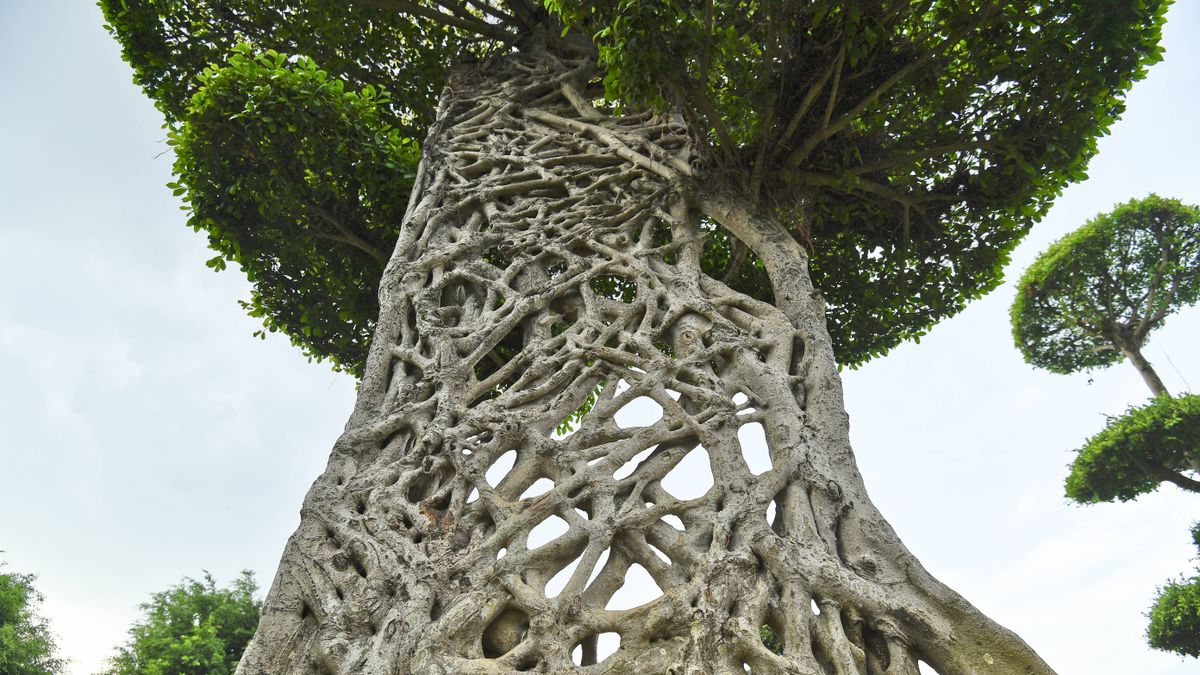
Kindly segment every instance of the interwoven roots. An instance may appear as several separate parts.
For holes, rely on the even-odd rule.
[[[923,575],[867,501],[848,449],[842,410],[818,420],[805,407],[806,394],[838,398],[810,379],[833,366],[827,347],[778,309],[733,291],[699,270],[706,226],[679,180],[691,173],[688,130],[678,121],[645,115],[611,118],[586,102],[590,68],[537,51],[461,74],[448,87],[396,253],[383,280],[382,315],[355,415],[305,502],[300,529],[289,543],[256,640],[238,672],[490,673],[506,672],[916,674],[919,640],[952,631],[944,618],[923,615],[921,601],[881,591]],[[634,574],[651,578],[661,596],[630,610],[605,609],[614,595]],[[617,635],[620,647],[610,655],[596,652],[598,634]],[[810,321],[822,322],[820,301],[812,300]],[[650,415],[632,427],[625,416]]]

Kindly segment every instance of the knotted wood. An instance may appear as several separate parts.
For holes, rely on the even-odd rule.
[[[1027,646],[928,575],[871,505],[855,465],[821,298],[809,282],[804,252],[784,229],[702,176],[689,130],[680,119],[646,114],[612,115],[591,105],[592,62],[534,46],[512,56],[460,69],[446,89],[395,252],[382,279],[380,320],[354,414],[307,498],[240,673],[765,673],[917,675],[921,659],[943,674],[1052,672]],[[720,226],[747,243],[773,278],[775,305],[744,296],[700,271],[704,242]],[[653,580],[661,595],[631,610],[605,609],[637,565]],[[684,461],[708,467],[684,481],[713,480],[704,494],[684,499],[668,490]],[[662,414],[652,424],[618,424],[627,405]],[[511,471],[489,483],[487,472],[506,453],[516,453]],[[597,653],[596,638],[606,632],[620,637],[614,654]],[[556,537],[543,543],[531,532],[557,523]],[[756,451],[768,453],[756,475],[746,458]],[[764,643],[763,625],[779,638]]]

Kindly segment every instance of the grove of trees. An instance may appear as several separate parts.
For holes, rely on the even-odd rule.
[[[1129,88],[1159,56],[1162,1],[1026,3],[979,0],[751,2],[509,2],[102,0],[107,19],[141,85],[165,114],[177,159],[175,188],[216,253],[209,266],[239,265],[255,288],[246,310],[305,350],[359,377],[359,400],[325,471],[311,487],[239,672],[567,672],[600,662],[602,672],[916,674],[922,661],[940,673],[1049,673],[1050,669],[1028,646],[926,572],[867,498],[850,448],[838,370],[884,354],[998,285],[1009,252],[1068,182],[1079,179]],[[633,574],[648,574],[661,595],[635,608],[608,606]],[[668,490],[674,470],[696,460],[712,483]],[[617,414],[631,404],[662,410],[653,424],[622,426]],[[744,458],[743,434],[761,433],[769,450],[765,465]],[[508,455],[513,466],[497,481],[487,471]],[[603,634],[619,636],[614,654],[597,652]]]

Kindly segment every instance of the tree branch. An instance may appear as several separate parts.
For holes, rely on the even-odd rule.
[[[383,10],[410,14],[431,20],[447,26],[459,28],[489,38],[506,42],[510,42],[516,38],[514,34],[474,17],[468,19],[436,10],[408,0],[350,0],[356,4]]]
[[[1200,493],[1200,482],[1189,478],[1180,473],[1163,468],[1163,475],[1164,479],[1176,485],[1181,488],[1192,492],[1196,492]]]
[[[1152,311],[1158,292],[1161,287],[1164,273],[1170,262],[1171,251],[1169,243],[1163,247],[1162,256],[1158,265],[1156,265],[1144,301],[1145,314],[1134,330],[1134,338],[1139,340],[1144,337],[1150,326],[1164,316],[1174,298],[1177,287],[1177,278],[1168,292],[1167,298],[1161,305],[1162,309],[1157,312]]]
[[[682,175],[692,175],[692,168],[682,161],[671,161],[669,166],[635,151],[609,129],[582,121],[565,118],[540,109],[528,109],[523,112],[527,117],[554,127],[588,135],[608,146],[620,157],[669,180],[673,180]]]
[[[919,196],[907,195],[875,182],[856,177],[847,182],[830,175],[813,172],[798,172],[797,177],[807,184],[835,188],[856,190],[879,196],[909,207],[915,208],[924,215],[924,211],[919,205],[926,202],[945,201],[957,201],[959,197],[952,195],[940,195],[929,193]]]
[[[686,77],[683,83],[673,79],[666,80],[669,87],[675,91],[677,96],[686,103],[700,112],[717,135],[721,148],[727,159],[732,159],[732,155],[735,144],[706,90],[704,82],[698,86]],[[696,131],[704,132],[703,128]]]
[[[1132,452],[1126,449],[1123,454],[1150,477],[1171,483],[1188,491],[1200,493],[1200,482],[1187,477],[1176,471],[1169,469],[1159,461],[1149,464]]]
[[[755,159],[750,174],[749,187],[750,197],[752,204],[758,203],[769,138],[769,131],[774,123],[775,109],[779,94],[773,93],[770,98],[765,112],[759,123],[758,141]],[[764,57],[764,78],[769,77],[774,59],[776,41],[774,28],[775,24],[771,19],[769,12],[766,18],[767,24],[767,44]]]
[[[982,149],[991,145],[986,142],[963,141],[956,143],[950,143],[903,155],[898,155],[868,164],[861,165],[847,171],[849,175],[856,176],[897,167],[916,160],[936,157],[957,152]]]
[[[1169,395],[1168,390],[1149,362],[1145,359],[1136,343],[1122,335],[1116,335],[1114,341],[1138,371],[1147,385],[1155,396]]]
[[[779,140],[780,146],[786,146],[797,129],[800,123],[815,101],[820,92],[834,75],[835,71],[840,71],[843,66],[846,49],[844,44],[839,51],[834,63],[822,76],[819,80],[810,87],[802,102],[793,115]]]
[[[788,158],[785,165],[789,169],[795,169],[806,159],[817,146],[846,128],[876,101],[919,68],[931,61],[936,52],[931,49],[922,52],[920,56],[894,73],[861,100],[852,108],[834,121],[826,123],[821,130],[815,133],[806,140],[802,147]],[[985,22],[992,13],[990,4],[989,9],[982,11],[977,22],[958,31],[944,40],[943,44],[951,46],[955,45],[967,35]]]
[[[736,279],[741,267],[748,255],[750,249],[744,243],[735,240],[734,245],[734,255],[728,269],[721,279],[722,283],[729,284]]]
[[[489,5],[488,3],[477,0],[465,0],[468,4],[482,12],[491,16],[506,24],[510,25],[523,24],[520,20],[515,17]]]

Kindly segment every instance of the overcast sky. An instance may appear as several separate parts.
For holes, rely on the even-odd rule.
[[[48,617],[74,673],[93,673],[120,642],[148,594],[208,569],[223,583],[247,567],[267,586],[306,489],[319,472],[352,407],[353,381],[303,359],[283,338],[251,339],[256,326],[237,306],[249,287],[237,271],[214,274],[202,264],[211,256],[167,189],[171,162],[158,114],[137,88],[89,0],[0,1],[0,365],[0,556],[13,571],[37,573]],[[1007,312],[1014,291],[1009,283],[923,339],[844,377],[859,463],[875,502],[930,571],[1027,641],[1063,675],[1177,675],[1196,672],[1198,663],[1144,647],[1144,615],[1157,585],[1194,567],[1187,527],[1200,517],[1200,498],[1169,487],[1133,503],[1082,508],[1066,504],[1061,485],[1072,450],[1113,415],[1146,398],[1145,386],[1128,363],[1089,375],[1059,376],[1027,367],[1011,344]],[[1200,204],[1200,133],[1200,3],[1174,5],[1166,31],[1167,58],[1131,93],[1127,115],[1102,142],[1088,181],[1072,187],[1017,251],[1007,276],[1013,280],[1049,243],[1115,203],[1152,192]],[[1187,308],[1153,338],[1146,352],[1174,393],[1200,384],[1200,311]]]

